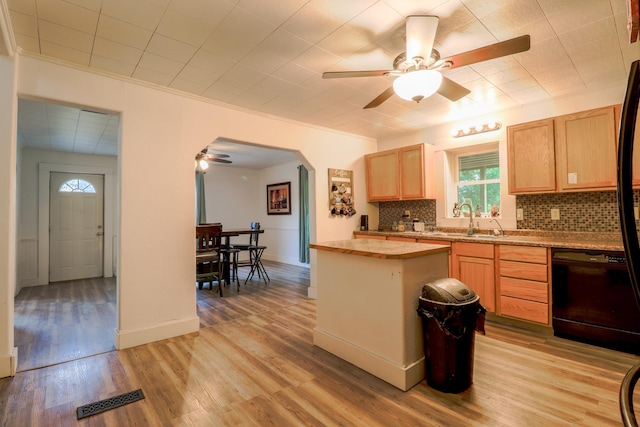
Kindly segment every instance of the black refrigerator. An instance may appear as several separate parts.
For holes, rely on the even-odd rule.
[[[640,273],[640,248],[634,213],[634,198],[632,185],[633,163],[633,152],[640,101],[640,61],[634,61],[631,65],[620,124],[618,151],[617,180],[617,194],[622,236],[630,279],[638,306],[640,311],[640,286],[638,281]],[[620,407],[622,419],[625,426],[638,426],[633,407],[633,390],[640,376],[640,363],[637,363],[626,375],[620,388]],[[638,133],[640,137],[640,128]]]

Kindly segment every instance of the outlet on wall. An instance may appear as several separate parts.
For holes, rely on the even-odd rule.
[[[552,208],[551,211],[551,220],[559,220],[560,218],[560,213],[559,209],[555,208]]]
[[[523,209],[521,208],[517,208],[516,213],[516,219],[519,220],[524,220]]]
[[[411,216],[410,214],[410,210],[406,210],[405,209],[404,214],[406,217],[410,217]]]

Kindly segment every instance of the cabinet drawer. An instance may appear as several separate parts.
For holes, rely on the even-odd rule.
[[[494,245],[492,244],[473,243],[459,242],[454,242],[453,245],[455,255],[468,256],[492,259],[494,258]]]
[[[390,241],[409,242],[416,242],[416,240],[415,238],[403,237],[399,237],[389,236],[385,239]]]
[[[417,243],[435,244],[442,245],[451,246],[451,242],[449,241],[438,240],[424,239],[417,239]]]
[[[367,239],[382,240],[386,240],[386,236],[376,235],[365,235],[357,234],[353,236],[357,239]]]
[[[545,324],[549,324],[549,319],[548,304],[514,298],[506,296],[500,296],[501,314],[503,315]]]
[[[498,250],[500,259],[503,260],[524,261],[530,263],[547,264],[547,248],[541,247],[522,246],[500,245]]]
[[[525,262],[509,261],[501,261],[499,263],[499,271],[500,276],[504,276],[538,281],[541,282],[547,282],[548,272],[547,265],[539,264],[533,264]]]
[[[544,303],[548,303],[548,285],[547,283],[504,277],[500,277],[500,292],[502,296],[505,296],[534,301]]]

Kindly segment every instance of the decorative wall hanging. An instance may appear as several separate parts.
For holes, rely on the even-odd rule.
[[[284,182],[286,183],[271,184],[267,186],[267,214],[270,215],[286,214],[291,215],[290,182]]]
[[[349,217],[355,215],[356,211],[354,207],[353,176],[353,172],[349,170],[333,169],[328,169],[329,199],[329,208],[331,216],[344,216]]]

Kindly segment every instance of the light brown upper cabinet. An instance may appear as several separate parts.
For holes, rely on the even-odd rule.
[[[425,144],[419,144],[371,154],[365,156],[367,195],[367,201],[371,202],[421,199],[434,198],[433,169],[433,151],[430,145],[425,151]],[[428,165],[428,170],[425,170],[425,165]]]
[[[509,178],[509,194],[518,194],[575,191],[613,190],[616,186],[617,120],[619,116],[619,106],[610,106],[509,127],[507,134]]]
[[[584,190],[599,190],[614,189],[616,185],[616,168],[617,124],[615,119],[616,115],[613,107],[607,107],[557,117],[555,122],[556,150],[557,156],[556,161],[559,191]]]
[[[533,193],[552,192],[556,190],[555,160],[554,127],[553,119],[547,119],[508,127],[507,147],[508,151],[509,193]]]

